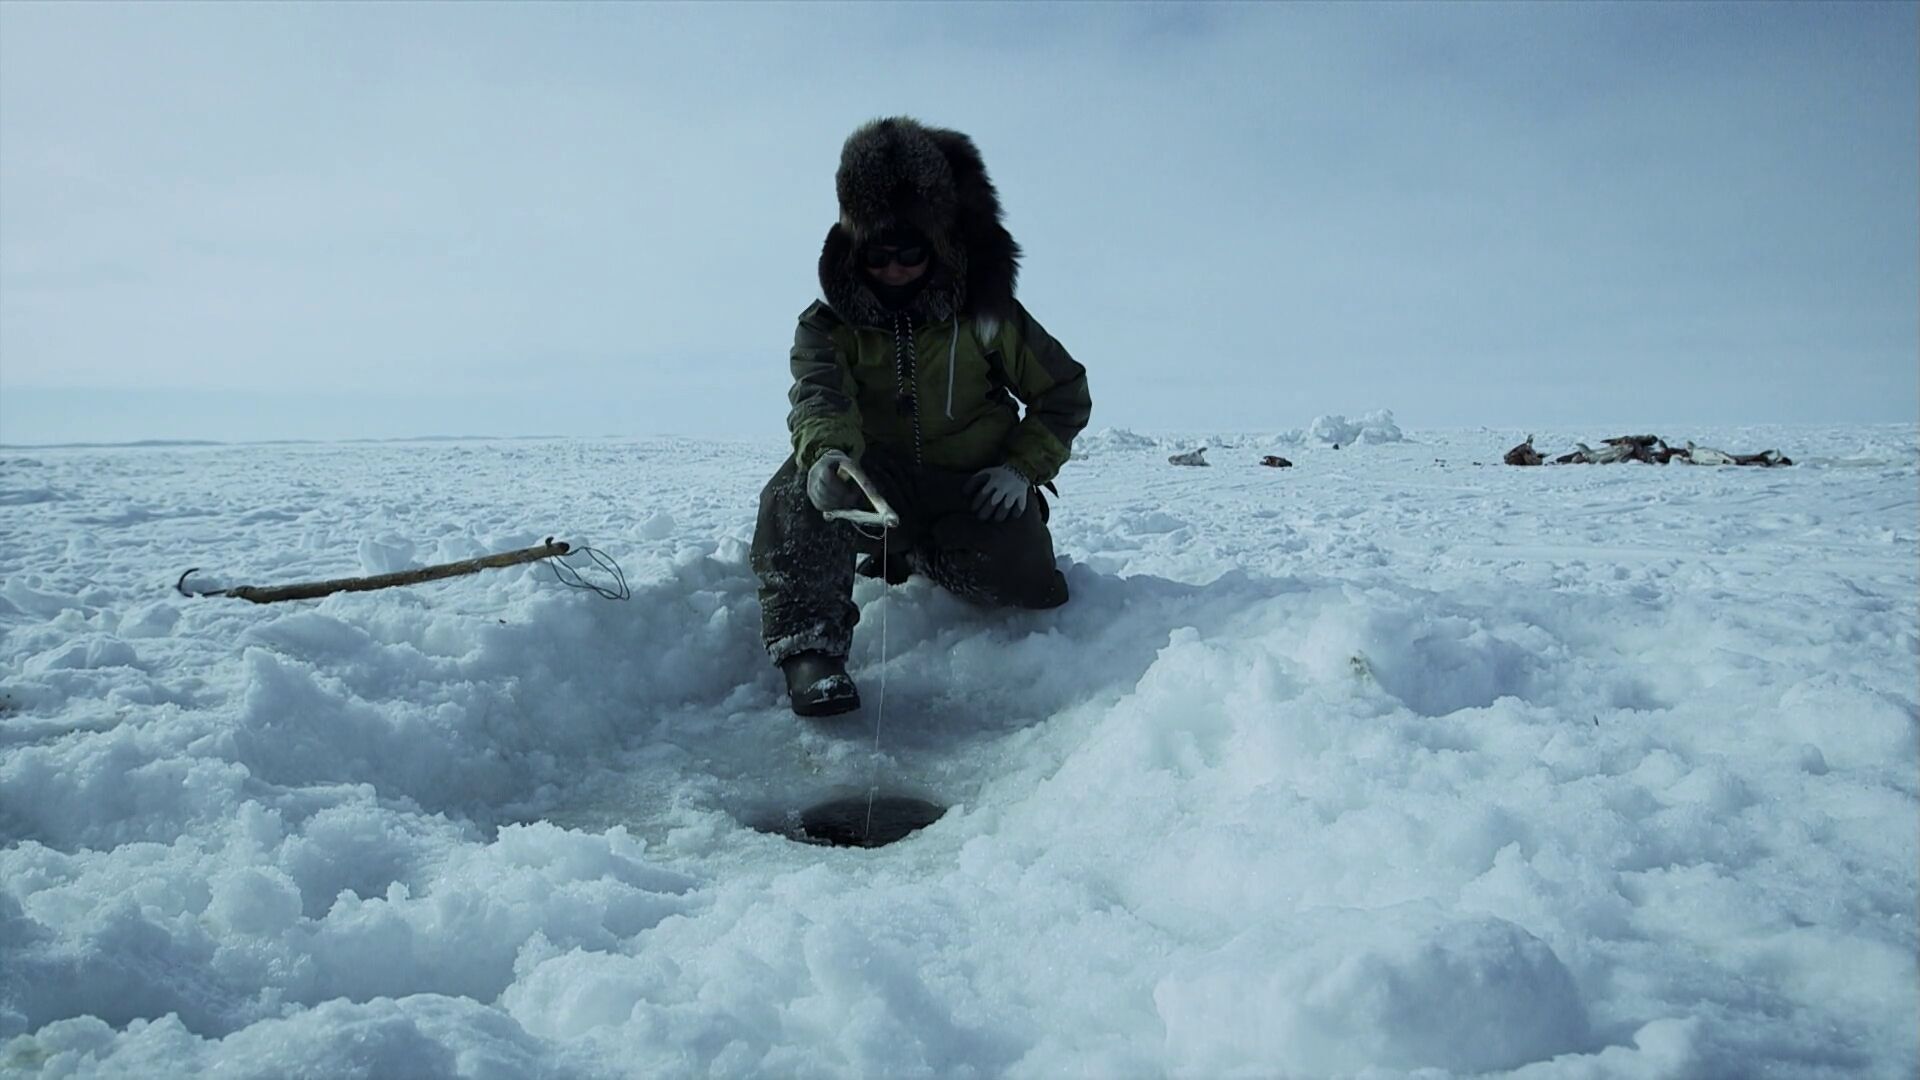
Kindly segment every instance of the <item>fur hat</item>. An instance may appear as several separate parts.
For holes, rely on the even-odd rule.
[[[1004,322],[1012,317],[1020,249],[1003,225],[999,199],[973,141],[958,131],[929,127],[907,117],[891,117],[868,122],[846,139],[836,177],[840,219],[829,229],[819,262],[819,277],[827,302],[846,320],[869,325],[883,324],[888,317],[859,265],[860,248],[886,230],[905,226],[926,235],[936,257],[926,286],[916,298],[909,312],[929,321],[943,321],[957,314]]]

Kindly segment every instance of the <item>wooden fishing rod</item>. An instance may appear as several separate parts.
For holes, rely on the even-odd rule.
[[[334,593],[368,591],[420,583],[473,573],[485,569],[512,566],[565,555],[572,550],[569,544],[548,537],[540,546],[454,562],[383,574],[277,586],[239,586],[216,590],[190,591],[186,579],[201,568],[191,568],[180,576],[175,589],[188,596],[227,596],[261,604],[289,600],[320,598]]]

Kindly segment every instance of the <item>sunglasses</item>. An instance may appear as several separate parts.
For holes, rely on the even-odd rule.
[[[927,249],[918,243],[894,248],[870,246],[865,249],[862,256],[863,263],[866,268],[876,270],[884,268],[890,264],[897,264],[904,268],[911,269],[925,264],[928,258]]]

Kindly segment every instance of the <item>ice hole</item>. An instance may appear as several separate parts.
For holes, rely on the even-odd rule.
[[[899,795],[877,795],[871,798],[865,794],[831,799],[798,809],[790,809],[763,819],[753,826],[758,830],[783,836],[796,842],[825,846],[874,848],[894,843],[938,820],[946,811],[946,807],[914,797]]]

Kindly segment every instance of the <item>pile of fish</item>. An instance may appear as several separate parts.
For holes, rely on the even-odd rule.
[[[1599,449],[1577,442],[1575,450],[1551,459],[1551,464],[1607,464],[1632,461],[1654,464],[1733,465],[1771,467],[1793,465],[1791,459],[1771,449],[1755,454],[1732,454],[1686,441],[1683,447],[1674,447],[1661,437],[1653,435],[1628,435],[1604,439]],[[1525,441],[1507,452],[1503,460],[1509,465],[1531,466],[1550,463],[1533,446],[1534,436],[1530,434]]]

